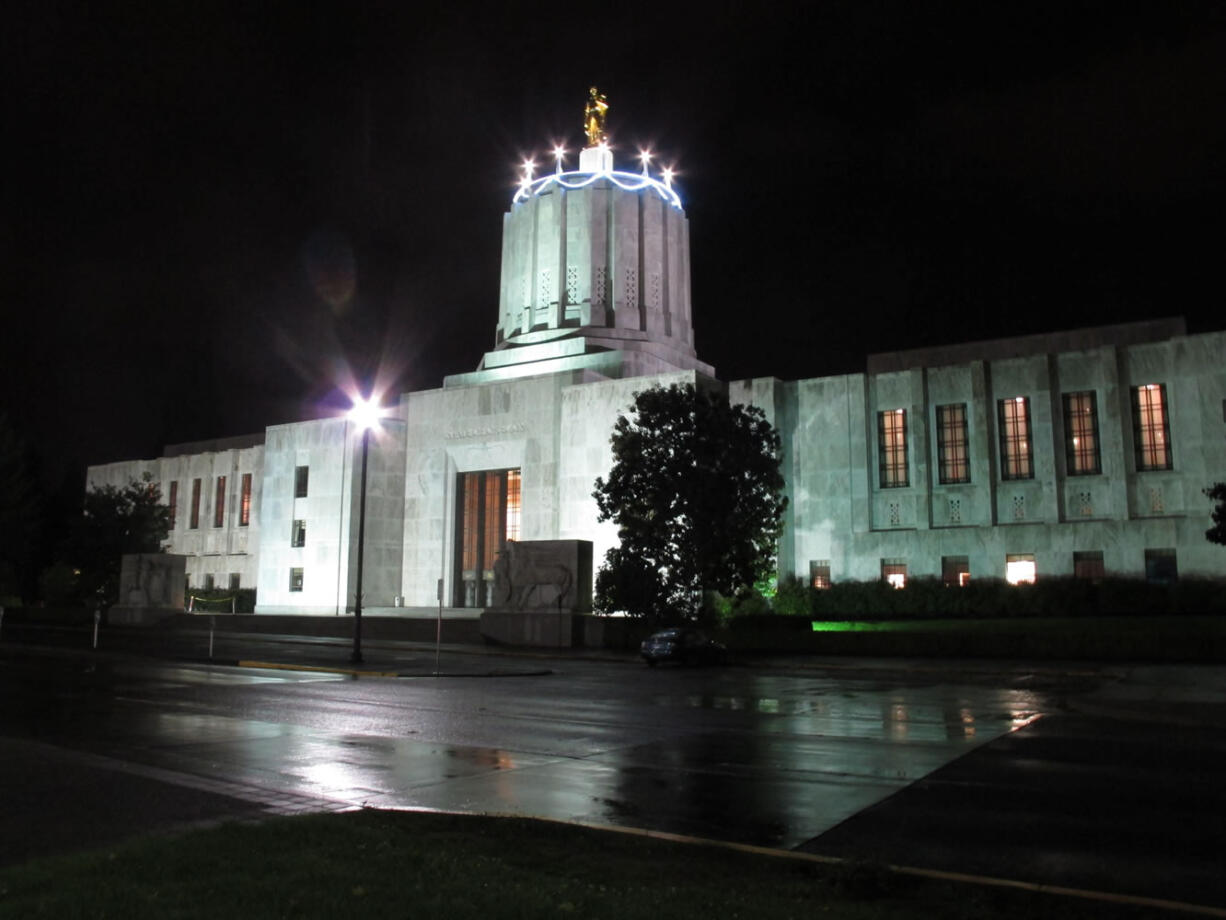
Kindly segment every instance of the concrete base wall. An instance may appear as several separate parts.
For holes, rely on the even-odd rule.
[[[570,614],[540,613],[513,611],[486,611],[482,613],[480,619],[480,629],[482,637],[495,643],[512,646],[570,648],[574,643],[575,631],[572,624],[576,618]]]

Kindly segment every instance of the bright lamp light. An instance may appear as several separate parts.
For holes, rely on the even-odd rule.
[[[349,419],[361,430],[373,429],[378,425],[379,419],[383,417],[384,411],[372,400],[358,398],[354,403],[348,414]]]

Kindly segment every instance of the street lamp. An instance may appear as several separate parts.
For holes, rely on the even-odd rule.
[[[362,433],[361,470],[360,482],[358,546],[355,609],[354,643],[351,658],[351,663],[358,664],[363,662],[361,647],[362,581],[363,577],[364,533],[369,438],[371,429],[377,425],[382,412],[373,400],[359,398],[355,402],[348,414],[350,420],[358,426]]]

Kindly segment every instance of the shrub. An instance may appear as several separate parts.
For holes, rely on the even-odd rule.
[[[819,591],[794,578],[781,583],[772,608],[775,615],[824,620],[867,620],[945,618],[1005,618],[1128,615],[1215,614],[1226,613],[1226,580],[1188,577],[1171,584],[1157,584],[1134,578],[1110,578],[1097,582],[1065,576],[1049,576],[1027,585],[1010,585],[1002,579],[974,579],[963,587],[948,586],[939,578],[915,577],[903,589],[895,589],[884,581],[843,581]]]

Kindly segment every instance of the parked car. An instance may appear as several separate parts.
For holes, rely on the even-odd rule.
[[[686,627],[677,627],[663,630],[655,633],[641,643],[641,655],[651,667],[662,661],[674,661],[694,665],[727,663],[727,650],[725,646],[711,639],[698,629]]]

